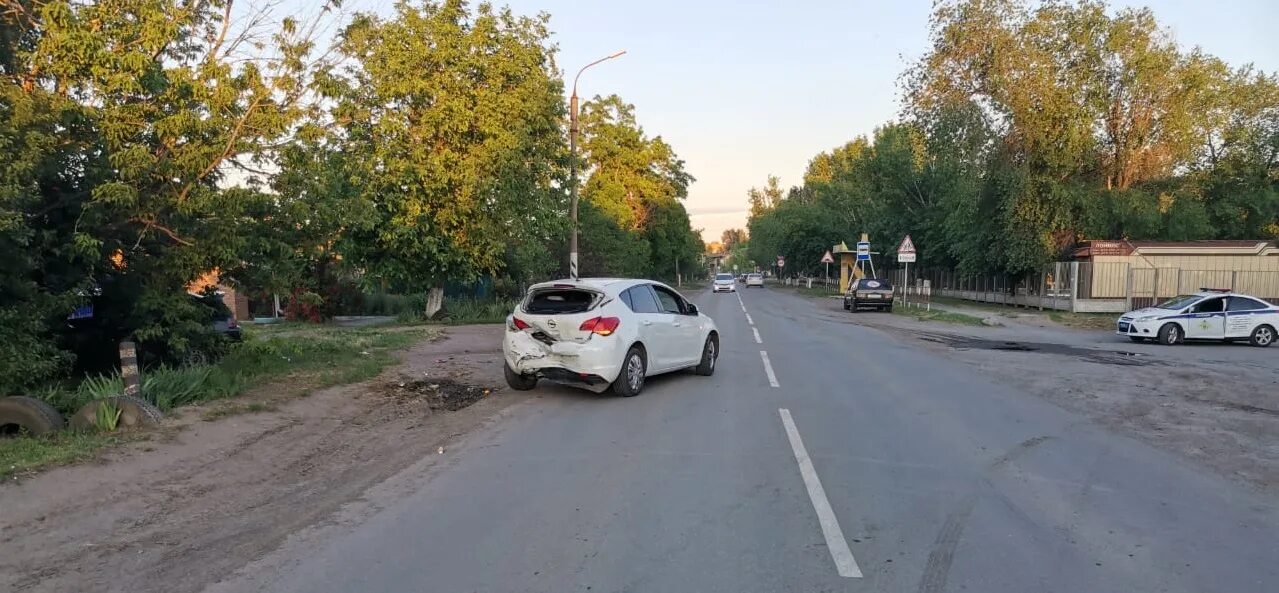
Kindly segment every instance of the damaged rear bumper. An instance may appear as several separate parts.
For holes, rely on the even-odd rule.
[[[519,374],[534,375],[552,381],[585,388],[596,392],[605,390],[620,373],[624,352],[618,352],[620,341],[603,337],[598,337],[582,342],[561,341],[547,344],[532,337],[529,333],[521,331],[508,331],[504,337],[503,353],[508,365]]]

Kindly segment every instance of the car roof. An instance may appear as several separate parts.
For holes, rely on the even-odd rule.
[[[611,278],[581,278],[577,280],[566,279],[555,280],[536,284],[530,287],[529,291],[538,289],[553,288],[581,288],[605,293],[611,295],[616,295],[633,286],[640,284],[657,284],[665,286],[662,282],[645,279]]]

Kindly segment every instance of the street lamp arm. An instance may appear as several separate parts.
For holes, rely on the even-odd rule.
[[[572,89],[572,95],[576,97],[578,80],[584,71],[589,68],[605,61],[619,57],[625,54],[627,50],[622,50],[615,53],[597,60],[588,64],[581,68],[575,77]]]

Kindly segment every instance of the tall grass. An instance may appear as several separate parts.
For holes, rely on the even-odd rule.
[[[339,328],[299,325],[290,333],[279,335],[269,334],[234,345],[230,353],[216,363],[176,367],[162,366],[142,371],[141,396],[165,411],[193,403],[228,398],[284,375],[307,376],[305,384],[316,387],[360,380],[373,376],[395,359],[389,351],[406,347],[428,335],[425,330],[386,331],[382,328]],[[34,394],[69,416],[89,401],[120,395],[124,390],[124,383],[119,373],[87,377],[74,389],[51,387]]]
[[[425,298],[421,299],[419,308],[401,314],[398,318],[401,322],[412,323],[439,323],[452,325],[465,324],[502,323],[509,314],[513,311],[517,301],[512,299],[481,299],[446,297],[441,311],[436,319],[424,320]]]

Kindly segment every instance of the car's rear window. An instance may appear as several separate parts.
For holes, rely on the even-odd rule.
[[[531,292],[524,305],[525,312],[532,314],[565,314],[586,312],[590,310],[600,294],[591,291],[579,289],[542,289]]]
[[[878,279],[863,279],[859,281],[858,289],[867,290],[891,290],[892,288],[891,284],[886,280]]]
[[[760,279],[762,276],[759,274],[750,274],[749,273],[748,278],[753,279]]]

